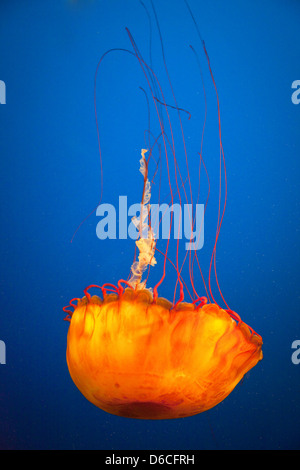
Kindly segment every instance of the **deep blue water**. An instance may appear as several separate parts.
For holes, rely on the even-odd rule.
[[[227,207],[217,252],[218,276],[223,293],[232,308],[264,338],[264,358],[244,379],[224,402],[207,412],[190,418],[166,421],[141,421],[112,416],[91,405],[75,387],[69,375],[65,358],[68,325],[61,309],[71,298],[82,296],[84,287],[93,283],[115,282],[128,275],[134,249],[133,240],[98,240],[95,228],[99,220],[93,212],[70,243],[76,228],[98,203],[101,191],[100,165],[94,110],[94,76],[98,61],[104,52],[112,48],[133,49],[124,27],[129,28],[145,60],[150,64],[150,49],[153,65],[166,92],[166,103],[175,106],[163,67],[162,52],[151,3],[145,0],[152,26],[151,37],[146,9],[136,0],[36,1],[3,0],[0,6],[0,79],[6,83],[6,103],[0,106],[1,289],[0,339],[6,344],[6,364],[0,365],[0,449],[300,449],[299,419],[300,365],[293,364],[291,344],[300,338],[299,313],[299,204],[300,106],[292,102],[292,83],[300,78],[300,51],[299,34],[300,4],[297,0],[233,1],[212,0],[208,2],[189,0],[207,49],[220,99],[223,144],[226,158],[228,185]],[[138,162],[148,118],[146,98],[139,87],[148,88],[136,58],[125,52],[111,52],[103,61],[97,79],[97,104],[103,163],[103,202],[116,205],[119,195],[126,195],[131,204],[140,200],[143,179],[138,171]],[[213,182],[218,176],[219,145],[216,98],[199,37],[183,0],[154,0],[162,34],[166,59],[178,106],[191,112],[191,119],[182,111],[186,139],[190,149],[191,180],[195,184],[198,168],[195,156],[199,150],[204,112],[204,100],[199,69],[189,44],[198,51],[207,94],[208,119],[204,144],[204,156]],[[205,244],[198,256],[207,274],[211,244],[215,236],[217,186],[212,185],[211,210],[205,221]],[[172,299],[174,270],[170,269],[169,278],[160,289],[160,295]],[[175,139],[181,139],[176,110],[168,108],[174,122]],[[186,165],[182,147],[176,155],[179,166]],[[168,199],[168,188],[163,186],[164,196]],[[201,289],[200,276],[194,278]],[[151,118],[155,124],[153,104]]]

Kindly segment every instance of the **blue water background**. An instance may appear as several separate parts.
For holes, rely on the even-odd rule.
[[[218,247],[218,274],[222,290],[231,307],[264,338],[264,359],[251,371],[224,402],[204,414],[179,420],[161,421],[139,421],[112,416],[91,405],[75,387],[69,375],[65,358],[68,324],[64,322],[62,308],[71,298],[83,295],[83,288],[92,283],[116,282],[121,277],[127,277],[133,254],[133,240],[99,240],[96,236],[97,217],[93,213],[69,243],[77,227],[96,205],[100,196],[100,167],[94,111],[94,74],[101,55],[110,48],[132,49],[125,27],[129,28],[144,57],[149,61],[149,21],[144,8],[137,0],[83,1],[11,1],[0,3],[0,79],[6,83],[6,105],[0,105],[1,283],[0,339],[6,343],[7,363],[0,366],[0,449],[299,449],[300,391],[300,366],[292,363],[292,342],[300,338],[299,311],[299,208],[300,105],[291,103],[292,82],[300,78],[300,51],[299,34],[300,4],[297,0],[189,1],[208,51],[220,99],[223,141],[228,173],[228,197],[226,214]],[[143,130],[147,127],[147,108],[145,98],[138,86],[148,87],[136,61],[127,53],[111,53],[103,62],[97,84],[97,101],[103,157],[103,202],[117,204],[119,195],[127,195],[131,202],[140,202],[141,176],[138,172],[139,153],[144,144]],[[218,134],[216,101],[205,58],[192,20],[182,0],[154,0],[163,37],[167,62],[179,106],[192,112],[190,123],[182,112],[188,135],[199,146],[204,103],[198,66],[188,44],[198,50],[206,81],[209,119],[205,143],[207,161],[218,157]],[[160,45],[150,2],[144,0],[152,19],[152,55],[164,87],[168,85],[163,69]],[[171,299],[173,290],[172,282],[165,282],[159,294]],[[208,223],[205,227],[205,248],[214,238],[215,232]],[[180,165],[184,165],[184,154],[179,152],[177,156]],[[218,176],[218,167],[213,164],[209,172]],[[168,90],[167,101],[172,105],[172,95]],[[203,248],[204,266],[209,259]]]

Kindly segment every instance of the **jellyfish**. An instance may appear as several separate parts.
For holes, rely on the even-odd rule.
[[[182,204],[184,198],[191,203],[192,193],[189,173],[197,171],[189,168],[184,135],[182,131],[183,153],[186,158],[186,178],[177,162],[171,114],[176,112],[180,130],[182,126],[183,113],[189,121],[191,115],[178,105],[167,68],[161,33],[154,6],[151,1],[162,47],[163,63],[173,97],[173,104],[167,102],[157,75],[152,66],[145,61],[130,31],[126,28],[132,49],[112,49],[104,54],[99,62],[96,74],[102,61],[109,53],[124,52],[131,55],[137,62],[145,77],[149,96],[152,101],[160,131],[156,137],[148,128],[145,134],[148,146],[140,150],[141,195],[140,213],[131,220],[137,231],[134,259],[127,279],[120,278],[117,283],[93,284],[84,289],[84,298],[73,298],[64,310],[68,314],[65,318],[69,323],[66,358],[70,375],[77,388],[90,402],[106,412],[123,417],[141,419],[172,419],[192,416],[210,409],[218,404],[228,396],[248,371],[262,359],[262,338],[229,307],[223,296],[216,273],[216,248],[225,211],[227,190],[225,158],[222,143],[218,93],[205,44],[200,38],[217,101],[220,151],[218,174],[220,174],[216,233],[214,237],[207,281],[205,281],[196,247],[183,255],[183,262],[179,260],[179,236],[175,243],[175,261],[171,260],[170,251],[171,236],[165,241],[164,250],[160,250],[151,215],[151,202],[154,179],[161,168],[163,154],[169,187],[170,201],[173,205],[176,196]],[[171,267],[176,274],[173,299],[169,301],[157,293],[168,281],[167,266]],[[150,270],[155,270],[161,264],[163,272],[152,288],[148,284]],[[224,305],[216,301],[212,291],[211,273],[215,273],[215,280]],[[191,224],[191,247],[196,218],[190,204],[188,218]],[[207,174],[202,149],[202,138],[198,156],[199,172],[203,168]],[[189,288],[183,274],[184,262],[189,266]],[[205,295],[199,295],[198,278],[203,280]],[[97,289],[100,295],[91,295],[91,289]],[[98,122],[97,124],[99,147],[101,156]],[[186,292],[190,296],[190,301],[185,301]],[[153,163],[154,169],[151,178],[150,167]],[[154,159],[154,149],[160,158]],[[193,53],[198,61],[195,49],[191,47]],[[194,275],[197,267],[199,276]],[[225,202],[221,197],[225,192]]]

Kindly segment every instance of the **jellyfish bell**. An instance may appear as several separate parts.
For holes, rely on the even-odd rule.
[[[182,192],[187,197],[185,181],[190,182],[188,166],[186,180],[182,176],[176,157],[170,114],[171,109],[177,111],[180,124],[183,110],[174,99],[174,105],[166,103],[158,78],[142,57],[128,29],[126,29],[133,48],[129,53],[135,57],[145,76],[161,130],[157,138],[148,128],[146,134],[149,147],[141,150],[140,169],[143,179],[140,215],[131,220],[139,234],[136,244],[136,254],[127,280],[122,279],[116,284],[92,285],[85,289],[83,298],[72,299],[69,306],[64,308],[69,325],[66,356],[70,374],[76,386],[89,401],[106,412],[125,417],[143,419],[169,419],[191,416],[207,410],[215,406],[227,397],[248,371],[262,359],[262,338],[233,311],[227,305],[220,289],[216,271],[216,249],[226,205],[227,186],[225,162],[221,137],[219,101],[209,59],[204,43],[203,47],[217,98],[220,144],[220,181],[217,229],[210,262],[207,287],[200,265],[197,253],[185,255],[181,266],[179,259],[179,239],[176,243],[176,259],[174,263],[169,257],[169,237],[164,252],[158,249],[157,242],[149,214],[153,179],[149,175],[149,165],[153,158],[154,149],[164,152],[172,204],[176,196],[183,202]],[[169,260],[176,273],[176,283],[172,302],[158,296],[158,290],[167,279],[166,265]],[[147,286],[150,267],[156,269],[161,264],[164,272],[152,289]],[[211,277],[213,270],[219,291],[226,308],[220,306],[212,294]],[[195,266],[199,267],[206,295],[200,297],[194,271]],[[191,292],[187,288],[182,268],[188,258]],[[91,296],[89,290],[98,288],[102,296]],[[199,166],[203,165],[206,173],[201,144]],[[192,301],[184,302],[185,289],[189,292]],[[225,191],[225,202],[222,210],[221,203],[221,194]],[[176,183],[173,189],[170,175],[173,171]],[[170,138],[168,138],[164,122],[169,123]],[[157,260],[157,254],[163,254],[163,264]],[[191,213],[191,232],[193,233],[194,218]],[[187,160],[185,141],[182,133],[184,152]],[[97,69],[108,52],[101,57]],[[221,175],[225,180],[221,189]],[[154,173],[157,174],[158,159]]]
[[[67,349],[67,361],[70,374],[76,386],[89,401],[106,412],[124,417],[144,419],[167,419],[191,416],[210,409],[226,398],[242,378],[262,357],[260,337],[253,333],[245,323],[234,320],[230,314],[214,304],[204,304],[180,303],[174,308],[173,304],[165,299],[157,298],[155,302],[149,289],[135,290],[129,287],[124,290],[120,284],[115,294],[107,294],[105,287],[102,287],[103,299],[89,295],[78,301],[72,316],[68,334]]]

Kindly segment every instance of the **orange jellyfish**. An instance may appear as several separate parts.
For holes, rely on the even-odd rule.
[[[65,310],[68,314],[66,318],[70,323],[68,332],[66,357],[70,374],[76,386],[89,401],[106,412],[125,417],[144,419],[167,419],[191,416],[207,410],[215,406],[227,397],[248,371],[262,359],[262,337],[241,320],[240,316],[229,308],[220,290],[224,305],[223,309],[215,300],[212,292],[211,277],[213,271],[218,288],[219,284],[216,274],[216,249],[226,205],[227,185],[225,160],[222,143],[218,94],[205,45],[201,40],[217,101],[220,151],[218,172],[220,176],[217,227],[209,267],[208,282],[205,282],[197,250],[186,252],[181,263],[179,259],[179,237],[176,242],[175,262],[169,256],[170,236],[163,251],[159,249],[150,215],[150,200],[155,176],[164,159],[170,191],[170,201],[173,205],[176,197],[181,205],[184,199],[191,203],[190,173],[185,139],[182,131],[183,152],[186,158],[186,178],[179,166],[174,141],[171,114],[175,112],[181,129],[184,109],[179,107],[174,94],[165,59],[161,34],[154,10],[162,47],[164,65],[175,104],[167,103],[159,81],[153,69],[144,60],[131,34],[127,28],[132,50],[124,50],[135,58],[145,77],[150,95],[158,120],[160,132],[156,137],[147,129],[148,148],[141,151],[140,170],[144,180],[142,194],[140,215],[132,220],[139,234],[136,244],[136,252],[128,280],[120,279],[117,284],[91,285],[84,290],[85,297],[73,299]],[[167,281],[166,267],[168,263],[176,273],[173,302],[158,296],[158,290]],[[146,286],[151,266],[162,265],[162,274],[152,289]],[[189,264],[190,289],[182,274],[185,261]],[[197,289],[197,282],[202,278],[206,296],[199,296]],[[204,168],[206,174],[201,142],[198,158],[199,168]],[[102,297],[90,295],[90,288],[99,288]],[[98,65],[97,71],[104,57],[109,53],[122,50],[113,49],[104,54]],[[150,165],[154,162],[154,177],[150,179]],[[184,302],[185,291],[190,294],[191,302]],[[189,215],[192,227],[196,224],[192,211]],[[154,149],[160,154],[158,159],[154,159]],[[195,276],[195,265],[198,269],[201,276]],[[162,256],[162,261],[158,264],[156,256]],[[225,191],[225,201],[220,202]]]

